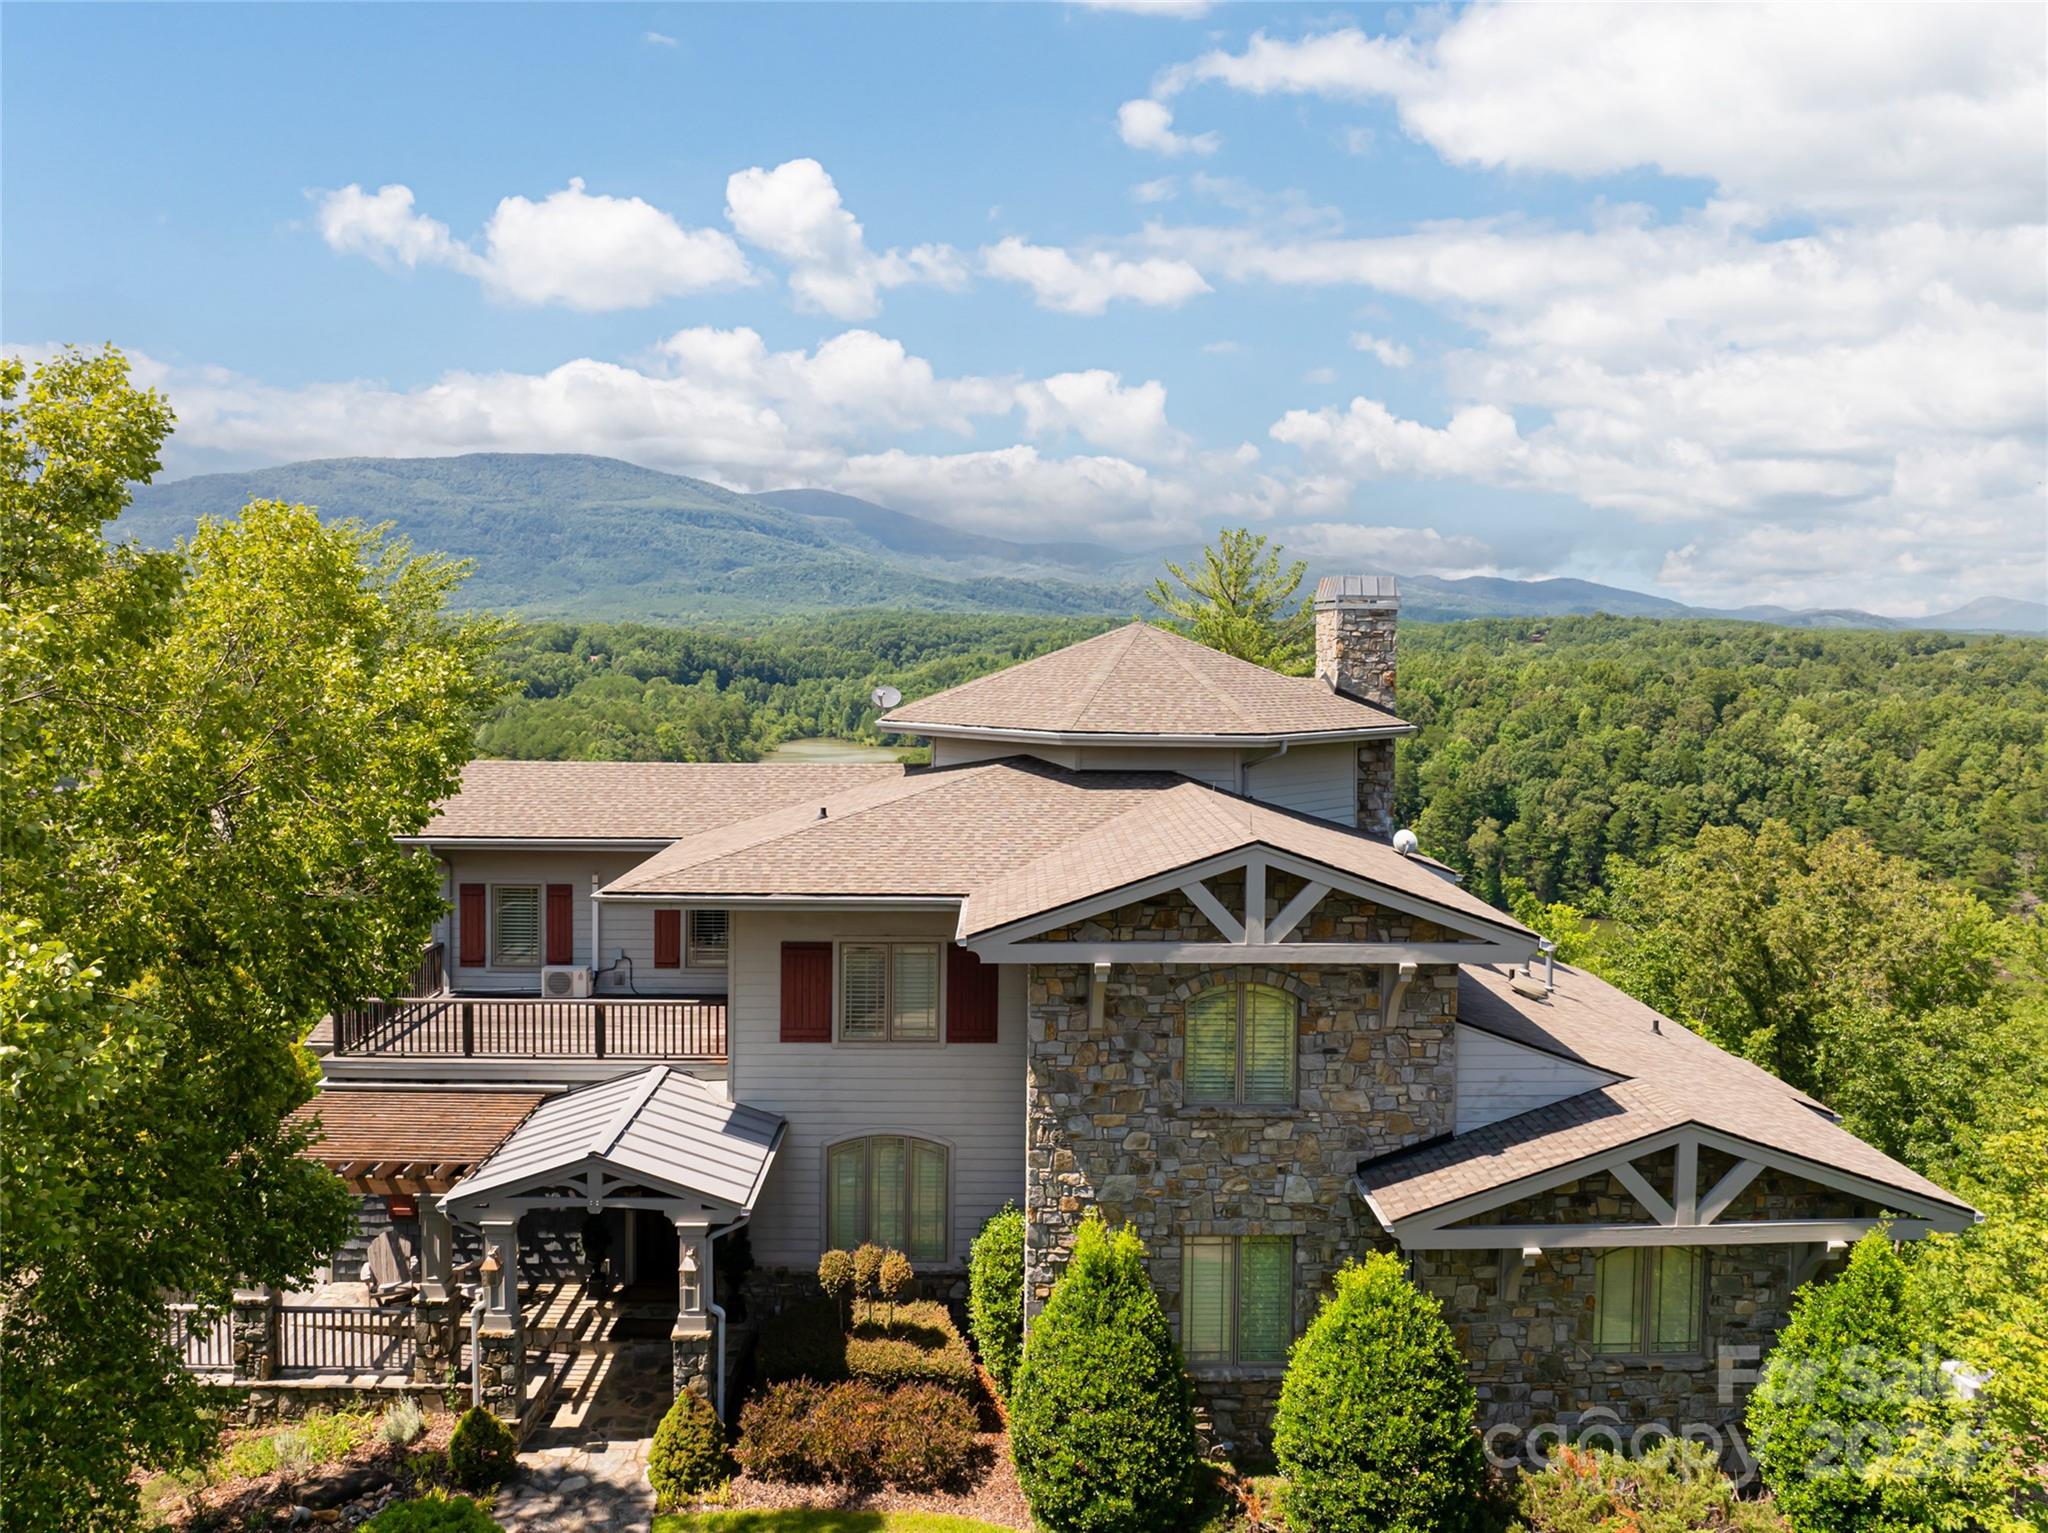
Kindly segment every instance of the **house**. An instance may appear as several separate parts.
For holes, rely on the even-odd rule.
[[[1316,594],[1316,676],[1290,679],[1137,623],[893,710],[884,726],[931,741],[932,766],[478,763],[415,841],[443,870],[448,911],[414,995],[343,1010],[324,1027],[323,1155],[365,1196],[366,1220],[417,1218],[427,1304],[450,1301],[451,1242],[472,1233],[486,1256],[478,1370],[487,1399],[516,1410],[526,1361],[520,1281],[602,1249],[617,1280],[669,1285],[676,1384],[720,1388],[719,1260],[744,1227],[760,1295],[813,1271],[822,1250],[873,1240],[905,1249],[929,1282],[957,1277],[981,1221],[1011,1200],[1027,1212],[1027,1310],[1041,1306],[1087,1209],[1136,1226],[1217,1437],[1252,1442],[1265,1431],[1288,1345],[1345,1259],[1394,1248],[1443,1305],[1469,1360],[1486,1424],[1512,1434],[1609,1413],[1623,1424],[1729,1424],[1799,1282],[1881,1220],[1902,1238],[1969,1224],[1966,1204],[1847,1133],[1825,1107],[1541,950],[1538,939],[1394,833],[1398,593],[1391,578],[1326,579]]]

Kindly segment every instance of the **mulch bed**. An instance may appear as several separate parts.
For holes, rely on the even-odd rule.
[[[223,1479],[192,1492],[185,1507],[165,1506],[158,1515],[173,1529],[239,1528],[262,1511],[304,1505],[340,1515],[316,1517],[316,1521],[347,1526],[366,1519],[402,1489],[400,1468],[403,1457],[429,1449],[446,1449],[457,1419],[446,1413],[428,1416],[424,1433],[409,1449],[395,1451],[374,1439],[356,1447],[344,1459],[316,1467],[294,1483],[281,1474]],[[221,1449],[242,1438],[266,1435],[292,1423],[281,1422],[261,1428],[223,1433]]]
[[[815,1509],[886,1512],[918,1511],[954,1515],[1028,1533],[1034,1528],[1011,1462],[1006,1432],[980,1433],[977,1442],[989,1467],[972,1489],[956,1493],[868,1490],[832,1485],[803,1485],[760,1480],[744,1473],[731,1482],[730,1497],[721,1507],[768,1510]]]

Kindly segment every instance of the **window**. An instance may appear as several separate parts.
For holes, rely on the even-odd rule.
[[[490,926],[491,965],[495,967],[538,968],[541,962],[541,887],[528,885],[495,885],[492,889],[492,906]]]
[[[1643,1355],[1698,1354],[1702,1351],[1703,1253],[1695,1247],[1625,1247],[1601,1252],[1596,1264],[1595,1350],[1602,1353]]]
[[[1284,1364],[1293,1335],[1293,1241],[1286,1237],[1253,1237],[1190,1237],[1185,1244],[1181,1317],[1183,1350],[1190,1364]]]
[[[1193,995],[1186,1008],[1185,1101],[1198,1103],[1286,1104],[1294,1101],[1298,1011],[1295,997],[1272,986],[1227,981]]]
[[[832,1145],[827,1155],[827,1234],[832,1249],[851,1249],[867,1241],[904,1251],[913,1261],[938,1262],[947,1259],[949,1155],[943,1146],[902,1136],[879,1136]]]
[[[937,944],[846,943],[840,950],[840,1038],[844,1041],[884,1041],[933,1042],[939,1039],[940,948]]]
[[[688,914],[688,966],[693,967],[723,967],[727,965],[729,937],[729,912],[722,910],[690,910]]]

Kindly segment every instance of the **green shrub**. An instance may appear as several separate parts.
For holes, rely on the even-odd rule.
[[[289,1478],[296,1479],[323,1461],[319,1456],[313,1441],[303,1428],[289,1428],[275,1434],[272,1440],[277,1470]]]
[[[1473,1526],[1487,1484],[1483,1451],[1474,1423],[1475,1400],[1460,1353],[1435,1301],[1409,1282],[1397,1257],[1381,1253],[1345,1267],[1291,1356],[1275,1421],[1274,1451],[1288,1483],[1284,1507],[1289,1528],[1301,1533],[1458,1533]]]
[[[1608,1533],[1621,1528],[1637,1533],[1785,1533],[1789,1526],[1769,1503],[1740,1500],[1711,1449],[1689,1441],[1667,1440],[1634,1460],[1600,1449],[1562,1448],[1543,1473],[1523,1475],[1517,1488],[1518,1509],[1530,1533]]]
[[[380,1441],[393,1448],[402,1448],[417,1440],[425,1430],[425,1415],[417,1402],[408,1396],[402,1396],[386,1408],[378,1422],[376,1431]]]
[[[773,1382],[805,1378],[824,1383],[859,1378],[886,1388],[914,1382],[938,1383],[971,1398],[979,1385],[972,1355],[943,1303],[921,1301],[901,1305],[864,1308],[862,1322],[844,1331],[834,1304],[821,1302],[792,1306],[764,1330],[757,1352],[757,1365],[762,1379]]]
[[[437,1493],[420,1499],[394,1504],[363,1524],[362,1533],[501,1533],[501,1527],[478,1502],[463,1496],[444,1496]]]
[[[1882,1230],[1859,1240],[1839,1278],[1803,1288],[1747,1408],[1746,1424],[1752,1450],[1782,1512],[1799,1533],[1902,1533],[1908,1529],[2010,1526],[2013,1456],[1985,1426],[1980,1409],[1959,1396],[1941,1370],[1922,1303],[1901,1260]]]
[[[1166,1320],[1145,1274],[1143,1246],[1128,1228],[1111,1234],[1093,1212],[1078,1231],[1073,1256],[1029,1332],[1016,1381],[1011,1416],[1012,1450],[1020,1482],[1035,1518],[1053,1533],[1171,1533],[1189,1527],[1196,1486],[1197,1452],[1190,1385]]]
[[[489,1491],[505,1483],[516,1473],[516,1441],[508,1428],[482,1406],[474,1406],[462,1416],[450,1441],[448,1450],[451,1475],[458,1488],[471,1491]]]
[[[735,1458],[757,1479],[803,1484],[833,1480],[853,1487],[885,1484],[901,1489],[930,1489],[962,1481],[976,1449],[974,1410],[958,1394],[932,1385],[910,1385],[891,1392],[857,1379],[826,1387],[805,1380],[774,1384],[744,1407]]]
[[[1022,1352],[1025,1225],[1022,1212],[1012,1203],[989,1218],[971,1245],[968,1309],[970,1331],[982,1362],[1001,1395],[1007,1400]]]
[[[730,1476],[724,1427],[711,1403],[693,1390],[683,1390],[655,1429],[648,1456],[647,1473],[660,1507],[672,1507],[719,1484]]]
[[[296,1426],[312,1462],[322,1464],[343,1460],[358,1447],[371,1440],[377,1429],[376,1419],[364,1412],[342,1412],[316,1411],[308,1414]]]
[[[275,1472],[278,1467],[276,1432],[240,1438],[228,1446],[222,1455],[218,1467],[219,1477],[225,1479],[258,1478]]]

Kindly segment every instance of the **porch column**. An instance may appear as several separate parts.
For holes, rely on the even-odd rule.
[[[231,1302],[232,1377],[238,1381],[267,1381],[277,1377],[280,1349],[280,1296],[266,1284],[235,1289]]]
[[[713,1295],[713,1269],[709,1224],[702,1219],[674,1218],[678,1239],[678,1316],[672,1334],[674,1388],[678,1396],[687,1389],[716,1402],[722,1393],[721,1382],[717,1377],[715,1326],[709,1309]]]
[[[485,1308],[479,1327],[476,1364],[480,1403],[503,1420],[516,1426],[524,1404],[524,1337],[519,1295],[518,1214],[487,1217],[480,1221],[485,1244],[482,1274]]]
[[[423,1194],[419,1201],[421,1287],[414,1304],[415,1352],[412,1376],[415,1383],[447,1384],[456,1357],[456,1328],[461,1322],[461,1304],[453,1279],[453,1225],[435,1197]]]

